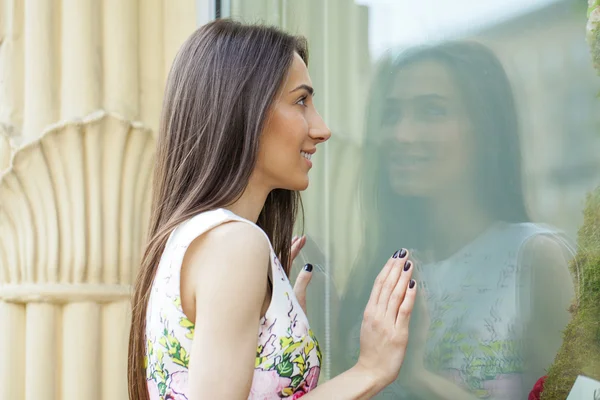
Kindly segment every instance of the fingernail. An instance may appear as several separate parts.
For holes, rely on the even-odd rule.
[[[411,261],[407,260],[405,263],[404,267],[404,271],[408,271],[411,267],[412,265]]]
[[[298,236],[293,236],[292,241],[293,241],[297,240]]]
[[[406,249],[402,249],[400,253],[400,256],[398,257],[403,258],[407,255],[407,251]]]
[[[415,280],[411,279],[409,283],[409,288],[412,289],[414,288],[416,283]]]
[[[392,258],[397,258],[397,257],[399,253],[399,251],[397,251],[393,254]]]
[[[313,268],[312,264],[307,264],[304,266],[304,270],[308,272],[312,272]]]

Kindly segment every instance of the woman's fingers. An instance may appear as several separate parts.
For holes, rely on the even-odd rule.
[[[403,271],[403,268],[407,261],[408,253],[404,248],[394,259],[393,264],[386,279],[385,280],[382,286],[378,302],[378,312],[383,315],[385,315],[392,294],[397,285]]]
[[[365,312],[361,329],[361,335],[359,363],[383,378],[384,382],[392,382],[397,377],[405,357],[409,334],[408,325],[414,303],[416,291],[416,284],[412,279],[413,263],[408,261],[408,250],[400,250],[386,264],[376,280],[371,294],[371,298]]]
[[[415,304],[415,300],[417,295],[417,285],[415,280],[410,279],[402,302],[399,308],[396,319],[396,326],[399,328],[405,328],[408,333],[408,328],[413,309]]]
[[[311,264],[306,264],[303,269],[299,274],[296,280],[295,284],[293,288],[295,295],[300,305],[306,314],[306,294],[307,288],[311,280],[313,267]]]
[[[414,267],[412,262],[407,259],[402,266],[402,270],[394,288],[389,297],[389,300],[387,304],[386,317],[392,321],[395,321],[398,314],[400,305],[402,304],[413,274]]]
[[[401,251],[396,251],[390,259],[386,263],[383,268],[378,275],[374,283],[369,300],[367,306],[367,311],[374,307],[379,303],[380,294],[390,272],[393,267],[396,260]]]

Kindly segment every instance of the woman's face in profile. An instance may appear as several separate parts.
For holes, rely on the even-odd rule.
[[[392,190],[401,196],[434,196],[443,195],[466,179],[470,180],[470,175],[473,145],[472,134],[473,129],[457,82],[443,65],[434,61],[419,61],[405,66],[397,71],[389,91],[383,99],[382,107],[381,142],[381,149],[384,155],[384,164],[388,169]]]

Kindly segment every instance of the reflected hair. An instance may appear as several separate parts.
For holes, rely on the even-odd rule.
[[[158,135],[153,182],[151,212],[147,242],[135,283],[132,304],[132,317],[129,341],[128,382],[130,400],[149,400],[146,380],[145,353],[146,315],[151,288],[163,252],[170,234],[178,225],[197,214],[217,208],[227,207],[239,199],[247,186],[256,163],[260,138],[268,113],[289,71],[296,52],[308,66],[307,44],[304,38],[292,36],[275,28],[256,25],[246,25],[226,19],[219,19],[200,28],[189,37],[177,53],[167,80]],[[270,193],[260,214],[257,223],[267,234],[287,273],[290,269],[289,260],[292,233],[297,212],[301,205],[299,192],[276,188]]]

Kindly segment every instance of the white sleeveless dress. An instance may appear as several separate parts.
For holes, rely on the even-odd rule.
[[[223,208],[199,214],[178,226],[171,234],[164,251],[153,284],[149,301],[146,320],[146,354],[145,363],[147,382],[151,400],[188,400],[188,367],[195,327],[183,313],[180,296],[180,271],[185,252],[194,239],[213,228],[229,221],[240,221],[253,225],[267,236],[257,225]],[[271,245],[272,299],[264,318],[256,322],[259,333],[254,373],[249,400],[278,400],[282,398],[297,399],[316,387],[320,373],[321,355],[318,343],[309,326],[307,318],[295,297],[292,287]],[[235,378],[224,373],[223,378],[235,383]]]
[[[525,244],[534,237],[543,236],[550,237],[574,254],[573,247],[559,231],[543,225],[531,223],[506,223],[500,222],[493,225],[484,233],[450,257],[438,262],[416,266],[416,273],[425,298],[430,319],[430,325],[424,362],[427,369],[450,380],[480,399],[509,400],[525,399],[531,388],[523,384],[524,361],[522,347],[523,329],[529,318],[529,299],[521,297],[522,287],[531,287],[529,271],[524,271],[520,262],[521,252]],[[400,379],[378,394],[377,399],[415,399],[402,385]],[[358,353],[359,323],[350,335],[348,345],[355,348],[349,355],[354,357]],[[568,260],[564,260],[567,269]]]

